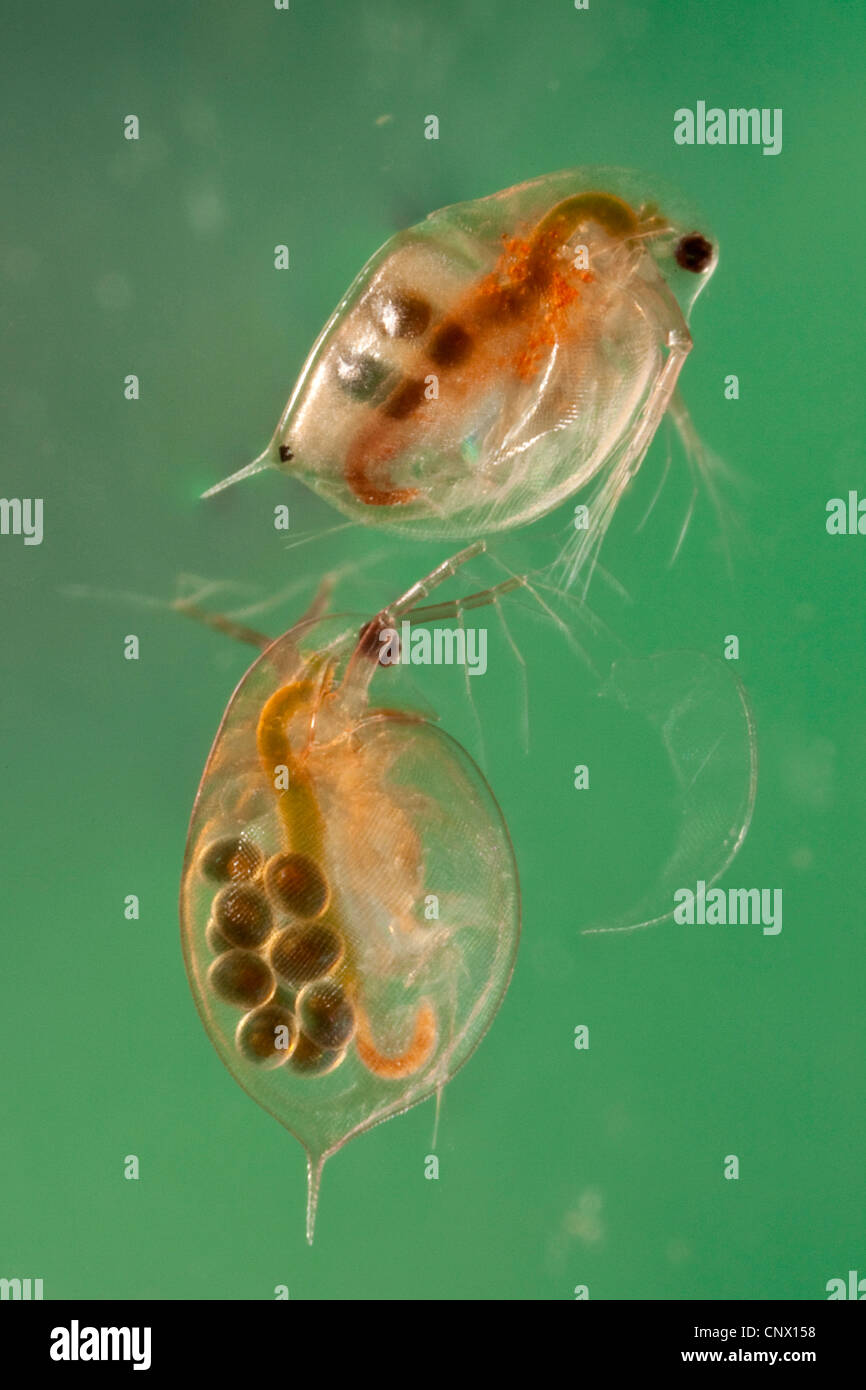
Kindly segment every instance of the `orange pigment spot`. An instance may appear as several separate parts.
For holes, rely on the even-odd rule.
[[[529,332],[513,363],[516,374],[524,381],[531,380],[539,369],[543,356],[564,336],[571,307],[579,297],[579,291],[559,270],[553,270],[548,291],[542,304],[542,313]]]

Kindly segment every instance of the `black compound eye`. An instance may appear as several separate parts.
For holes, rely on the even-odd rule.
[[[680,267],[694,273],[700,273],[707,269],[712,261],[714,252],[712,244],[701,234],[695,232],[682,237],[677,246],[675,252],[675,259]]]

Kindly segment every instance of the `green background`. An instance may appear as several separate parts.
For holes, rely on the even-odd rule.
[[[578,13],[567,0],[297,1],[283,14],[265,0],[5,6],[2,75],[3,495],[45,498],[45,540],[39,548],[2,536],[5,861],[0,1276],[43,1277],[46,1297],[269,1298],[280,1283],[296,1298],[569,1298],[584,1283],[593,1298],[824,1298],[826,1280],[866,1266],[863,1199],[863,538],[826,535],[825,502],[865,483],[862,465],[862,264],[860,7],[853,3],[600,3]],[[529,667],[530,746],[522,746],[519,666],[491,620],[491,673],[475,683],[487,772],[511,828],[522,878],[525,927],[513,983],[487,1038],[445,1094],[438,1183],[424,1180],[433,1109],[427,1103],[351,1143],[326,1166],[316,1246],[303,1242],[304,1164],[300,1146],[229,1078],[200,1025],[182,970],[175,900],[189,809],[218,718],[249,655],[223,638],[158,610],[64,594],[68,584],[170,599],[180,572],[300,594],[270,615],[271,631],[288,625],[323,571],[347,564],[350,606],[371,613],[448,552],[354,527],[328,535],[339,518],[297,484],[269,473],[204,504],[198,492],[263,448],[316,332],[364,260],[394,231],[437,207],[563,167],[602,163],[630,166],[674,183],[705,214],[721,245],[720,269],[696,309],[683,389],[700,432],[733,469],[730,575],[706,494],[675,566],[667,564],[689,494],[681,452],[649,525],[635,531],[665,461],[661,434],[609,534],[602,559],[632,600],[597,582],[589,598],[630,650],[720,652],[733,632],[758,723],[761,777],[753,829],[724,884],[784,888],[784,929],[665,927],[613,938],[580,936],[580,927],[649,874],[665,847],[665,760],[632,724],[600,719],[592,683],[555,630],[515,605],[514,634]],[[675,147],[673,111],[696,103],[784,108],[784,149]],[[451,733],[482,756],[459,674],[431,672],[420,683]],[[545,561],[569,510],[518,538],[531,565]],[[272,527],[272,507],[290,502],[295,550]],[[573,791],[571,769],[591,764],[591,790]],[[273,270],[274,245],[290,245],[291,271]],[[122,660],[123,637],[140,635],[141,660]],[[140,894],[141,920],[124,920],[124,895]],[[740,1180],[723,1180],[724,1155],[740,1156]],[[142,122],[137,144],[121,135],[126,113]],[[141,400],[123,399],[128,372],[140,375]],[[438,143],[422,138],[428,113],[442,122]],[[741,399],[725,401],[723,380],[737,372]],[[571,1044],[578,1023],[590,1026],[589,1052]],[[128,1153],[140,1158],[139,1182],[122,1177]]]

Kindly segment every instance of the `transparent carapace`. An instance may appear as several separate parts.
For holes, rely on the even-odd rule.
[[[580,168],[538,178],[491,196],[446,207],[388,241],[369,261],[341,300],[313,347],[268,447],[259,458],[217,488],[270,465],[300,479],[353,520],[430,537],[474,537],[530,523],[596,479],[594,523],[589,534],[575,540],[568,567],[572,579],[599,543],[624,488],[641,463],[663,415],[670,408],[693,464],[701,453],[674,386],[692,343],[687,323],[692,303],[717,264],[717,246],[690,212],[635,174],[616,169]]]
[[[379,660],[383,637],[410,623],[454,617],[459,603],[423,604],[430,590],[482,547],[476,546],[447,562],[372,619],[324,615],[319,604],[264,651],[240,682],[226,710],[203,774],[189,829],[180,902],[185,962],[196,1002],[212,1043],[236,1080],[301,1141],[309,1158],[308,1238],[312,1238],[322,1162],[348,1139],[441,1090],[483,1036],[500,1004],[513,967],[519,931],[518,879],[509,834],[492,793],[470,756],[439,727],[394,701],[392,671]],[[508,581],[466,602],[477,604],[516,584]]]

